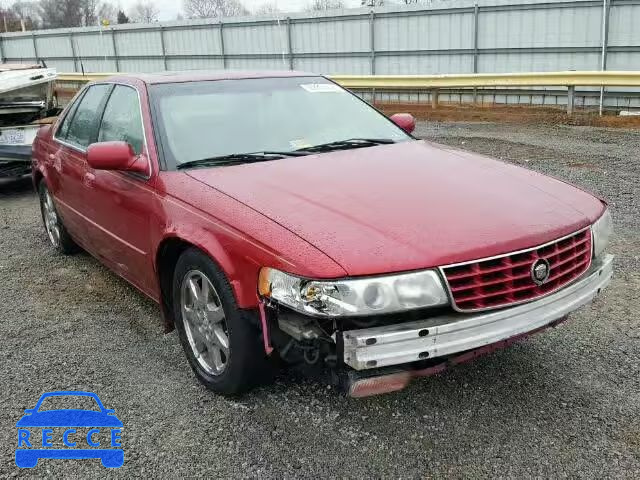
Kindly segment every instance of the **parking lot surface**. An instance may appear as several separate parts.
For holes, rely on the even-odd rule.
[[[617,255],[614,282],[594,304],[577,312],[567,323],[509,348],[434,377],[416,381],[402,392],[360,400],[346,399],[325,386],[283,375],[276,383],[234,400],[215,396],[197,383],[182,352],[175,332],[164,335],[157,306],[86,254],[65,257],[52,254],[41,225],[37,201],[28,181],[0,183],[0,477],[29,475],[83,477],[108,476],[185,477],[208,475],[216,477],[445,477],[640,477],[640,159],[640,132],[582,127],[455,123],[419,123],[418,136],[497,157],[573,182],[606,198],[611,203],[616,231],[610,251]],[[124,466],[118,470],[105,470],[98,461],[42,460],[33,471],[20,471],[12,460],[17,440],[16,422],[44,391],[85,390],[97,393],[107,408],[113,408],[123,424]],[[443,204],[424,208],[447,208]]]

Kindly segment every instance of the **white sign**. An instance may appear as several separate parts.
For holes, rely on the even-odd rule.
[[[25,134],[23,130],[13,129],[8,129],[0,131],[0,144],[7,145],[21,145],[25,143]]]
[[[323,83],[321,84],[301,84],[300,86],[307,91],[311,93],[339,93],[343,92],[342,88],[332,83]]]

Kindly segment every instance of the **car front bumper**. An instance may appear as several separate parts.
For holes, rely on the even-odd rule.
[[[386,326],[353,330],[343,332],[344,362],[355,370],[365,370],[403,364],[455,354],[476,349],[543,328],[593,300],[610,282],[612,275],[613,255],[608,255],[594,261],[588,272],[579,280],[557,292],[529,303],[499,310],[471,314],[453,313],[417,321]]]

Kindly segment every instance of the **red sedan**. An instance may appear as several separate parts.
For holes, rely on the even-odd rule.
[[[33,147],[33,180],[39,194],[45,228],[53,247],[66,255],[81,247],[160,304],[167,328],[175,326],[190,364],[199,380],[216,392],[228,394],[244,391],[267,377],[274,364],[287,364],[323,377],[357,397],[403,388],[413,377],[431,374],[564,320],[569,313],[592,300],[611,280],[613,257],[605,252],[613,226],[605,202],[576,187],[501,161],[412,138],[413,117],[402,113],[388,118],[326,78],[302,73],[281,73],[156,74],[118,77],[84,87],[54,125],[41,128]]]

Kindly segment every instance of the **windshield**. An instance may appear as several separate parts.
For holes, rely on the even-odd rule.
[[[289,152],[328,143],[356,138],[379,139],[401,142],[411,138],[397,126],[358,98],[331,82],[320,77],[272,78],[210,81],[152,85],[150,91],[154,109],[154,120],[161,137],[165,160],[169,167],[177,167],[185,163],[208,158],[244,153],[272,151]]]

